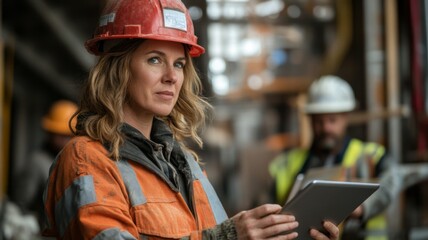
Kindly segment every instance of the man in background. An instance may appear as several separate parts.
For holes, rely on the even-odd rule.
[[[342,179],[328,179],[332,180],[350,180],[355,179],[372,180],[380,177],[382,173],[392,161],[388,160],[384,147],[375,143],[369,143],[347,136],[346,131],[348,124],[349,113],[356,108],[356,101],[352,89],[348,83],[339,77],[328,75],[320,78],[312,83],[309,90],[308,101],[305,111],[310,117],[313,140],[309,149],[298,148],[285,151],[276,157],[269,165],[269,171],[275,182],[274,194],[277,202],[283,204],[286,200],[299,173],[303,175],[312,169],[340,167]],[[344,239],[387,239],[386,228],[386,218],[381,214],[391,202],[391,193],[387,190],[388,186],[381,185],[380,189],[353,212],[344,230]],[[353,234],[348,234],[352,230]]]
[[[30,154],[29,159],[22,171],[18,173],[15,181],[12,187],[12,199],[24,212],[34,214],[40,224],[42,223],[43,209],[42,197],[45,184],[49,175],[49,169],[56,156],[71,137],[72,133],[69,126],[75,127],[76,122],[74,118],[70,123],[71,116],[77,111],[77,105],[73,102],[66,100],[59,100],[51,105],[48,113],[42,118],[42,127],[46,134],[46,138],[41,148]]]

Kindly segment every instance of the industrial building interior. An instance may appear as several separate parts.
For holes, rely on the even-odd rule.
[[[267,195],[272,182],[266,167],[276,154],[295,146],[308,146],[311,139],[308,120],[302,110],[308,87],[318,76],[328,74],[337,75],[349,82],[354,90],[359,109],[351,113],[348,135],[384,145],[399,167],[428,164],[428,74],[425,67],[428,62],[428,2],[424,0],[401,1],[397,0],[182,0],[192,15],[199,44],[205,47],[207,53],[194,59],[204,85],[204,95],[214,107],[206,128],[202,133],[204,148],[196,150],[204,162],[207,173],[229,215],[251,208],[267,201]],[[27,156],[42,145],[45,135],[40,126],[42,117],[56,100],[66,99],[78,102],[81,87],[96,59],[85,50],[84,42],[92,36],[102,8],[107,1],[83,0],[3,0],[1,4],[1,39],[0,130],[2,134],[0,142],[0,198],[6,198],[13,193],[16,173],[26,167]],[[390,239],[428,239],[428,176],[413,181],[403,189],[388,210]]]

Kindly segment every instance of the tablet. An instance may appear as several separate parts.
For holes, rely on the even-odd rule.
[[[330,167],[324,167],[310,168],[305,174],[299,173],[294,182],[293,186],[287,198],[287,202],[289,202],[297,193],[299,191],[303,188],[310,182],[313,180],[322,180],[337,181],[343,177],[345,169],[341,166],[334,166]]]
[[[314,228],[320,231],[325,232],[322,226],[323,221],[328,220],[338,225],[356,209],[360,205],[379,188],[379,184],[375,183],[348,182],[320,180],[313,180],[306,185],[303,189],[298,192],[296,196],[283,206],[282,213],[294,215],[296,219],[299,223],[298,227],[290,232],[297,231],[299,235],[298,239],[311,239],[309,229]]]

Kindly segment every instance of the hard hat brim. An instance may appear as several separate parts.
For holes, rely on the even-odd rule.
[[[331,113],[335,113],[350,112],[354,110],[356,106],[356,104],[352,102],[345,103],[341,102],[343,103],[333,103],[327,104],[323,103],[317,104],[308,104],[305,109],[305,113],[310,114],[316,114]]]
[[[66,135],[72,135],[72,132],[68,126],[67,124],[65,127],[64,123],[60,122],[56,122],[51,120],[47,118],[44,118],[42,121],[42,125],[43,129],[49,132],[57,134]],[[72,125],[75,125],[75,121],[72,121]]]
[[[163,41],[168,41],[182,43],[190,46],[189,55],[192,57],[197,57],[201,55],[205,52],[205,49],[201,46],[192,42],[193,41],[187,41],[180,37],[165,36],[153,35],[141,35],[137,36],[133,35],[125,36],[127,35],[120,35],[116,36],[112,36],[104,37],[100,37],[86,41],[85,46],[88,52],[98,56],[103,54],[107,52],[100,51],[100,45],[103,41],[123,39],[149,39]]]

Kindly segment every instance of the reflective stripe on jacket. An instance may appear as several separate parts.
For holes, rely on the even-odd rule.
[[[189,208],[180,193],[171,189],[158,175],[136,162],[123,160],[113,161],[107,155],[107,151],[98,141],[93,141],[86,137],[75,137],[63,150],[52,167],[44,198],[48,228],[44,235],[55,236],[59,239],[153,239],[190,237],[190,239],[201,239],[203,229],[211,228],[227,219],[226,214],[213,188],[195,160],[187,153],[186,157],[193,178],[190,189],[195,216]]]

